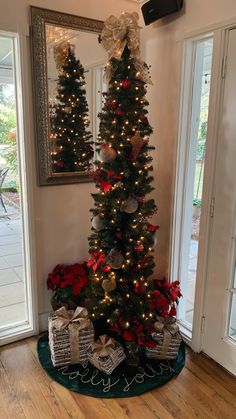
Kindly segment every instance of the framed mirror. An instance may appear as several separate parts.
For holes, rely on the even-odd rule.
[[[99,123],[97,116],[101,109],[102,103],[102,93],[106,88],[103,82],[103,69],[107,59],[106,53],[99,43],[98,38],[103,26],[102,21],[71,15],[31,6],[31,37],[34,90],[38,177],[39,185],[54,185],[83,182],[87,182],[91,180],[88,174],[93,164],[93,144],[98,133]]]

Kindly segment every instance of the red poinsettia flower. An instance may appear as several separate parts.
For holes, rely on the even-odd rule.
[[[176,316],[177,313],[176,308],[174,305],[172,305],[170,310],[169,313],[170,316]]]
[[[161,294],[157,297],[156,301],[156,305],[158,309],[161,309],[167,307],[165,306],[169,306],[169,302],[167,298],[166,298],[162,295]]]
[[[81,287],[79,282],[76,282],[72,284],[72,293],[74,296],[78,296],[81,292]]]
[[[71,264],[70,271],[73,275],[83,276],[87,276],[86,271],[82,264],[76,263],[72,265]]]
[[[72,274],[68,273],[63,276],[62,280],[59,285],[59,287],[63,289],[68,286],[73,284],[73,282],[74,276]]]
[[[48,289],[50,289],[54,291],[56,287],[60,282],[60,278],[52,275],[53,274],[49,274],[48,277],[47,283]]]

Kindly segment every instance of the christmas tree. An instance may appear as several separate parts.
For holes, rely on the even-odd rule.
[[[148,67],[139,59],[138,14],[123,14],[120,19],[121,25],[117,25],[116,17],[112,17],[106,22],[101,37],[102,44],[108,50],[110,58],[106,68],[106,75],[108,79],[108,90],[104,95],[104,103],[100,118],[100,131],[97,144],[100,160],[96,161],[94,176],[98,192],[92,195],[94,200],[92,224],[92,233],[89,238],[90,250],[90,258],[89,262],[91,283],[90,296],[93,303],[91,313],[92,319],[104,319],[107,329],[117,333],[127,342],[135,342],[139,345],[144,344],[152,344],[150,337],[156,315],[169,313],[169,304],[171,300],[172,285],[163,291],[162,282],[150,279],[154,269],[153,250],[156,243],[156,231],[158,227],[152,224],[150,220],[157,210],[155,202],[147,196],[153,190],[151,173],[153,169],[151,164],[152,158],[149,154],[150,149],[155,148],[149,145],[149,137],[152,132],[147,116],[146,83],[150,81]],[[117,26],[121,27],[119,40],[117,34]]]
[[[51,152],[52,172],[64,172],[87,171],[90,167],[90,161],[93,155],[92,143],[90,140],[92,136],[88,129],[89,124],[88,117],[88,107],[86,97],[84,69],[79,60],[77,60],[71,47],[69,45],[63,64],[61,74],[59,74],[57,104],[55,112],[55,116],[51,121],[51,138],[54,144],[53,151]]]

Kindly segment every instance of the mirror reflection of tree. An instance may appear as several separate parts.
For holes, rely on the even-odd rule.
[[[52,143],[51,154],[52,173],[87,171],[91,168],[91,160],[93,156],[93,141],[91,141],[92,135],[88,128],[89,124],[88,115],[88,106],[86,97],[84,69],[79,60],[76,59],[74,52],[70,44],[67,49],[67,53],[63,64],[61,74],[59,74],[57,101],[58,101],[54,108],[55,114],[51,118],[51,139]]]

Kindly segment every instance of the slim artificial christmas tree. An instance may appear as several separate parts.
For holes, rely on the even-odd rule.
[[[91,139],[92,135],[88,129],[89,124],[88,117],[88,107],[86,97],[84,69],[79,60],[77,60],[71,46],[68,46],[67,53],[63,64],[61,73],[59,76],[57,102],[55,117],[51,121],[51,126],[52,140],[54,143],[53,151],[51,152],[52,172],[64,172],[87,171],[90,167],[90,161],[93,155],[93,151]]]
[[[177,294],[170,296],[174,292],[179,293],[178,286],[169,285],[164,291],[160,281],[150,279],[154,267],[153,248],[156,243],[156,230],[159,228],[151,223],[150,219],[157,210],[154,200],[146,196],[154,189],[151,185],[153,178],[150,174],[153,169],[151,163],[149,139],[152,129],[147,118],[146,82],[150,82],[147,65],[139,59],[139,40],[138,15],[125,13],[118,20],[113,16],[106,21],[101,37],[102,44],[108,50],[109,60],[105,72],[108,82],[108,91],[104,95],[104,103],[100,118],[100,131],[97,144],[100,158],[96,163],[97,168],[93,174],[99,192],[92,195],[94,199],[92,226],[92,233],[89,238],[90,250],[90,258],[89,262],[91,282],[90,295],[93,305],[91,312],[92,319],[103,319],[108,332],[112,330],[122,337],[124,341],[152,347],[153,343],[151,336],[156,315],[168,315],[171,298],[176,301]],[[170,314],[174,314],[174,308]]]

